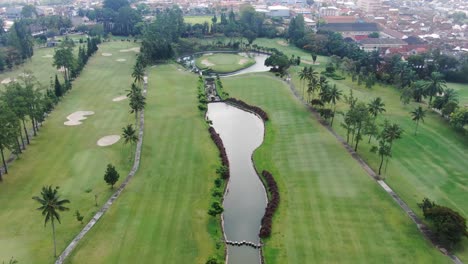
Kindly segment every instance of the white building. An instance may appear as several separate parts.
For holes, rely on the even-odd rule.
[[[338,16],[338,12],[339,12],[338,8],[333,6],[329,6],[331,7],[321,7],[319,11],[320,12],[320,16],[323,17],[334,16]]]
[[[286,18],[290,17],[290,10],[288,7],[282,6],[269,6],[267,16],[274,17],[281,17]]]
[[[358,0],[357,3],[358,8],[359,8],[365,12],[367,13],[374,14],[381,12],[382,6],[382,0]]]

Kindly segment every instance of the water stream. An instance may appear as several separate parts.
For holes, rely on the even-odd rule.
[[[245,241],[260,244],[259,234],[261,219],[264,214],[267,201],[265,189],[256,172],[251,158],[254,150],[260,146],[263,140],[264,132],[264,125],[262,120],[257,116],[251,113],[225,103],[220,102],[208,104],[208,109],[207,116],[212,122],[212,124],[223,141],[228,157],[230,164],[230,178],[224,200],[224,211],[223,215],[224,221],[224,232],[227,240],[232,241]],[[228,264],[256,264],[260,263],[260,250],[249,246],[239,246],[227,245]]]

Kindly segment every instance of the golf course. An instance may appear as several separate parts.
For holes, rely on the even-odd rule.
[[[331,130],[304,102],[318,98],[318,94],[306,94],[307,86],[299,74],[304,67],[311,67],[321,76],[331,59],[322,55],[312,59],[309,53],[291,45],[284,39],[257,38],[254,45],[280,50],[287,57],[301,57],[299,65],[289,65],[286,74],[281,76],[264,68],[247,73],[258,60],[243,53],[204,53],[195,59],[196,69],[185,68],[170,59],[150,63],[142,62],[143,42],[116,40],[102,42],[73,82],[72,89],[66,91],[18,159],[10,163],[0,185],[0,223],[0,264],[14,258],[19,263],[55,263],[53,236],[59,256],[83,229],[87,230],[63,263],[198,263],[202,264],[243,263],[236,250],[250,243],[248,250],[255,250],[254,263],[259,257],[267,263],[453,263],[420,230],[408,215],[414,213],[427,224],[419,205],[425,196],[441,205],[450,207],[464,217],[468,217],[467,182],[468,139],[465,134],[452,128],[446,118],[427,106],[426,101],[403,104],[395,87],[378,83],[371,88],[353,81],[344,71],[339,73],[345,78],[328,79],[328,85],[335,86],[341,93]],[[375,171],[379,170],[380,156],[370,150],[380,142],[365,135],[355,153],[338,140],[347,138],[344,114],[350,107],[344,98],[352,92],[354,97],[366,105],[379,96],[386,107],[374,120],[378,125],[386,120],[400,124],[403,136],[392,145],[392,150],[384,165],[380,179],[393,190],[392,194],[370,176],[365,164],[357,161],[357,155]],[[22,65],[0,74],[1,92],[24,72],[34,75],[41,84],[40,91],[45,91],[57,74],[61,83],[65,76],[52,65],[55,48],[34,49],[34,56]],[[34,196],[41,195],[41,188],[49,185],[70,201],[53,226],[42,214]],[[118,189],[133,167],[137,139],[133,141],[125,137],[126,126],[139,132],[138,113],[145,117],[139,169],[123,189]],[[231,198],[246,196],[249,188],[232,179],[238,175],[254,178],[262,195],[242,205],[241,199]],[[263,224],[275,190],[279,194],[268,237],[257,235]],[[247,241],[237,233],[231,219],[249,219],[253,238]],[[465,236],[450,252],[468,263],[468,240]],[[457,91],[461,105],[468,104],[468,86],[449,82],[448,87]],[[427,112],[417,129],[411,112],[420,105]],[[104,175],[110,164],[114,165],[121,178],[111,184]],[[229,210],[237,206],[246,213],[255,202],[256,217],[236,215]],[[221,94],[232,98],[215,107],[207,99],[220,101]],[[106,201],[119,190],[121,195],[107,208]],[[236,162],[236,158],[249,163],[249,174]],[[226,77],[203,76],[198,70],[222,74]],[[254,129],[239,129],[246,124],[235,116],[243,116]],[[234,114],[221,118],[215,112],[228,109]],[[410,208],[406,211],[393,199],[398,196]],[[218,213],[212,214],[213,201],[220,201]],[[212,131],[216,124],[221,124],[225,134]],[[248,148],[246,135],[253,137],[256,143]],[[265,176],[265,171],[271,173],[275,188]],[[232,237],[239,236],[233,241],[225,234],[231,227]],[[140,109],[134,105],[138,98],[143,102]],[[87,222],[95,224],[88,232]],[[141,94],[142,87],[147,87],[147,94]],[[217,118],[212,121],[207,111]],[[203,17],[194,17],[193,24]],[[96,212],[100,218],[94,223]],[[248,155],[240,150],[249,149]]]
[[[195,65],[196,63],[197,68],[204,70],[205,69],[209,69],[216,73],[229,73],[238,71],[247,68],[255,63],[255,60],[246,56],[242,56],[237,54],[225,53],[206,53],[200,57],[195,60]]]

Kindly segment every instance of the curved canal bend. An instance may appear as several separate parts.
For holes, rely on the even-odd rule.
[[[266,191],[256,172],[251,158],[254,150],[260,146],[263,141],[264,131],[264,122],[256,115],[233,106],[222,102],[208,104],[208,108],[207,117],[212,121],[212,125],[220,136],[226,150],[230,165],[230,177],[223,203],[224,209],[223,217],[224,219],[224,231],[226,239],[230,241],[243,241],[252,242],[256,244],[260,244],[259,233],[262,218],[264,214],[267,202]],[[228,264],[256,264],[260,263],[260,250],[246,245],[240,246],[227,245]]]

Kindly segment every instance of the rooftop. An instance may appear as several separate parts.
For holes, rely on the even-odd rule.
[[[407,43],[403,41],[398,39],[382,38],[366,38],[368,39],[363,39],[359,41],[360,44],[365,45],[407,45]]]
[[[321,26],[320,29],[321,30],[340,32],[363,31],[368,32],[376,32],[380,31],[377,24],[375,23],[329,23]]]

